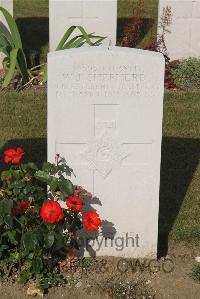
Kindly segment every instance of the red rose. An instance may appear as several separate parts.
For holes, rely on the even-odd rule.
[[[40,214],[41,218],[46,222],[52,224],[52,223],[56,223],[63,219],[64,217],[63,210],[58,202],[54,201],[49,201],[44,204],[43,205],[41,209]]]
[[[10,162],[14,164],[18,164],[20,161],[25,152],[24,151],[21,147],[17,147],[17,149],[11,148],[4,151],[4,161],[5,163],[9,163]]]
[[[86,230],[95,231],[99,229],[99,227],[102,223],[101,219],[99,218],[99,214],[97,212],[93,211],[88,211],[83,213],[83,223],[84,227]]]
[[[21,201],[17,203],[19,204],[18,205],[20,209],[27,209],[29,205],[26,201]]]
[[[67,198],[66,203],[67,206],[70,210],[79,212],[82,208],[83,207],[83,203],[81,199],[75,196]]]
[[[20,201],[19,203],[18,201],[17,207],[12,208],[12,214],[13,216],[17,216],[23,214],[24,211],[23,210],[27,209],[29,205],[28,203],[24,201]]]

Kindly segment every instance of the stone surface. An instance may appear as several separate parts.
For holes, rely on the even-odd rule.
[[[73,25],[79,25],[83,26],[86,31],[90,33],[93,32],[101,36],[107,36],[103,43],[108,46],[110,39],[113,46],[116,42],[116,35],[117,13],[117,0],[93,0],[95,1],[87,0],[49,0],[49,12],[50,34],[50,47],[51,51],[55,50],[55,49],[63,35],[68,28]]]
[[[103,223],[104,233],[98,236],[97,240],[92,240],[90,244],[98,255],[105,255],[135,257],[155,257],[157,250],[159,191],[162,125],[164,69],[164,59],[162,54],[141,50],[116,47],[107,48],[102,46],[67,50],[49,53],[48,58],[48,161],[54,161],[56,152],[64,157],[69,165],[73,168],[76,177],[72,178],[74,183],[82,186],[94,195],[95,208],[103,220],[109,221]],[[114,238],[106,241],[105,236]]]
[[[166,40],[165,38],[166,45],[170,59],[172,60],[190,57],[200,57],[200,30],[197,29],[200,28],[200,0],[159,0],[159,15],[158,20],[159,22],[164,8],[168,6],[171,7],[172,15],[172,23],[170,27],[170,33],[166,33]],[[160,29],[158,27],[158,34],[160,33]]]
[[[11,15],[13,15],[13,0],[0,0],[0,6],[4,7],[6,9],[10,12]],[[0,26],[4,26],[2,27],[6,26],[7,28],[7,24],[5,19],[2,13],[0,11]],[[2,66],[2,61],[4,57],[4,56],[1,52],[0,55],[0,69]]]
[[[195,261],[198,263],[200,263],[200,256],[196,256],[198,257],[195,257]]]

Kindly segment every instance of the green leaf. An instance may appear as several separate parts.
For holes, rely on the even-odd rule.
[[[12,175],[12,171],[10,170],[4,170],[6,171],[2,171],[1,175],[1,179],[2,181],[6,180],[6,179],[11,177]]]
[[[43,182],[48,183],[51,181],[51,176],[47,173],[44,171],[40,170],[35,173],[35,178]]]
[[[74,194],[74,188],[72,182],[70,180],[63,178],[61,178],[58,183],[60,190],[65,196],[69,196]]]
[[[28,168],[35,170],[38,170],[38,168],[36,164],[32,162],[28,162],[30,163],[27,163]]]
[[[71,40],[64,44],[63,49],[74,48],[76,48],[82,46],[86,41],[87,43],[85,36],[81,35],[79,35],[75,37],[71,39]],[[90,39],[96,39],[98,40],[93,43],[91,41],[90,45],[92,46],[96,46],[101,44],[101,43],[106,37],[97,36],[93,35],[93,33],[89,34],[86,36]]]
[[[63,45],[63,48],[62,49],[72,48],[71,45],[72,44],[78,40],[76,39],[80,39],[81,38],[83,42],[85,39],[83,36],[84,35],[79,35],[77,36],[76,36]]]
[[[52,166],[53,165],[49,162],[44,162],[43,165],[42,170],[48,172],[51,170]]]
[[[5,8],[1,7],[0,6],[0,10],[3,14],[5,18],[9,28],[10,32],[4,32],[4,30],[0,28],[0,47],[2,47],[2,51],[8,58],[9,56],[10,64],[9,69],[3,84],[2,87],[3,88],[7,87],[11,80],[14,72],[15,68],[17,68],[21,75],[23,79],[23,82],[28,82],[29,78],[28,70],[27,67],[26,58],[22,48],[22,44],[21,39],[17,25],[14,18],[11,15]]]
[[[46,249],[47,248],[51,248],[53,244],[55,239],[54,235],[50,234],[48,235],[46,235],[44,239]]]
[[[80,31],[84,37],[86,41],[89,45],[92,45],[92,43],[89,36],[86,32],[82,26],[77,26],[77,27]]]
[[[39,205],[35,204],[34,209],[35,211],[39,213],[41,208]]]
[[[1,252],[9,248],[9,246],[7,245],[1,245],[0,248],[0,252]]]
[[[3,215],[10,214],[11,212],[11,210],[13,206],[13,202],[12,200],[8,200],[4,199],[0,201],[0,214]]]
[[[50,184],[50,190],[51,192],[55,192],[58,186],[58,179],[56,177],[52,177]]]
[[[37,241],[36,237],[34,233],[30,231],[27,231],[23,236],[23,240],[25,248],[27,251],[31,251],[34,250],[38,242]]]
[[[9,261],[12,263],[17,263],[19,259],[19,257],[20,257],[18,252],[14,252],[10,254]]]
[[[2,215],[0,215],[0,225],[2,225],[4,221]]]
[[[47,69],[47,64],[46,64],[43,70],[43,80],[42,80],[45,84],[47,82],[47,78],[48,74]]]
[[[25,187],[26,183],[24,181],[20,180],[21,181],[15,181],[9,185],[9,189],[16,188],[17,189],[21,189]]]
[[[6,215],[4,218],[4,222],[10,227],[14,226],[13,225],[13,217],[9,215]]]
[[[49,284],[48,278],[41,278],[43,279],[39,279],[36,286],[42,291],[44,291],[49,288],[50,285]]]
[[[70,48],[74,48],[82,46],[85,42],[90,45],[92,46],[95,45],[99,45],[106,37],[97,36],[93,35],[93,33],[88,34],[84,29],[82,26],[71,26],[65,33],[62,38],[60,42],[56,48],[56,51]],[[70,40],[68,41],[69,38],[73,32],[76,28],[83,34],[79,35],[78,35],[74,37]],[[98,39],[97,41],[93,43],[91,40],[92,39]]]
[[[18,279],[18,283],[20,284],[24,284],[29,280],[32,278],[32,273],[26,270],[25,270],[21,272]]]
[[[0,52],[2,52],[7,56],[9,56],[9,54],[14,45],[13,45],[11,36],[10,38],[7,37],[1,28],[0,26],[0,44],[1,50]]]
[[[18,243],[16,239],[16,233],[13,229],[12,231],[8,231],[8,233],[7,234],[11,244],[15,245],[19,244]]]
[[[17,59],[17,65],[16,65],[18,69],[22,76],[24,84],[25,83],[29,81],[29,76],[27,66],[25,55],[22,49],[20,47],[18,52]]]
[[[12,173],[13,177],[16,179],[20,179],[22,172],[21,174],[21,170],[14,170]]]
[[[94,36],[92,37],[94,38],[98,38],[98,40],[92,44],[94,45],[92,46],[99,46],[104,39],[106,39],[106,37]]]
[[[0,7],[0,10],[3,14],[9,27],[13,42],[16,48],[22,48],[22,44],[21,39],[16,22],[15,21],[11,14],[4,8],[2,7]]]
[[[34,256],[34,253],[32,252],[28,255],[28,259],[32,260]]]
[[[28,223],[28,218],[25,216],[21,216],[19,220],[18,221],[23,225],[27,225]]]
[[[34,273],[40,273],[42,271],[43,267],[42,259],[40,257],[36,257],[32,262],[32,268]]]
[[[17,56],[19,49],[20,48],[13,48],[15,49],[11,50],[10,55],[10,65],[7,73],[3,83],[2,86],[2,88],[6,88],[9,84],[13,76],[15,69],[17,61]]]
[[[56,48],[56,52],[58,50],[62,50],[63,47],[65,43],[68,39],[69,37],[76,28],[76,26],[71,26],[64,34],[61,40]]]
[[[69,48],[75,48],[79,47],[85,43],[85,37],[81,37],[77,39],[77,40],[73,42],[69,41],[71,42],[65,46],[64,45],[64,49]]]

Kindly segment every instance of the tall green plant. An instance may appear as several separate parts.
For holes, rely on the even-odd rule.
[[[106,37],[104,37],[98,36],[93,34],[95,33],[87,33],[82,26],[76,26],[72,25],[74,26],[69,27],[67,31],[64,34],[56,48],[56,51],[68,49],[73,48],[77,48],[83,46],[84,44],[88,44],[90,46],[99,46],[101,43]],[[45,66],[44,73],[43,81],[46,82],[47,80],[47,66]],[[72,37],[72,35],[76,29],[81,33]]]
[[[97,46],[101,44],[101,42],[106,38],[104,37],[94,35],[94,33],[89,33],[91,34],[86,33],[86,32],[82,26],[75,26],[73,25],[66,31],[61,40],[56,48],[56,52],[58,50],[62,50],[66,49],[75,48],[79,47],[86,43],[87,44],[91,46]],[[72,34],[77,28],[79,30],[81,34],[76,36],[72,38],[71,36]],[[92,41],[95,40],[94,42]]]
[[[4,8],[0,6],[0,12],[2,12],[5,18],[8,25],[9,31],[4,28],[0,26],[0,52],[3,52],[5,54],[4,63],[8,68],[2,87],[3,88],[7,87],[10,83],[16,68],[22,76],[22,83],[23,87],[32,83],[33,80],[36,79],[40,82],[47,82],[47,66],[46,62],[43,66],[43,72],[39,72],[39,76],[36,70],[41,68],[41,65],[35,66],[31,69],[28,69],[25,55],[22,47],[22,43],[19,31],[16,23],[14,19],[8,11]],[[80,47],[85,44],[92,46],[97,46],[101,44],[105,37],[97,36],[92,33],[87,33],[82,26],[71,26],[65,33],[59,43],[55,50],[57,51],[67,49]],[[79,31],[79,35],[72,35],[76,29]]]
[[[28,82],[29,80],[29,76],[27,66],[26,59],[22,46],[21,38],[18,29],[17,25],[14,19],[11,15],[5,8],[1,7],[0,6],[0,10],[3,14],[5,18],[8,25],[9,31],[4,29],[1,25],[0,28],[0,52],[3,52],[6,56],[4,60],[7,64],[9,66],[8,71],[4,80],[2,87],[4,88],[8,86],[13,76],[15,69],[16,68],[20,73],[22,77],[24,83]]]

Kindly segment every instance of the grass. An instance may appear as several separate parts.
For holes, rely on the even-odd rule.
[[[161,235],[169,234],[171,239],[180,239],[184,240],[188,239],[200,239],[200,185],[199,187],[200,173],[199,156],[200,142],[199,138],[200,134],[199,120],[200,106],[200,100],[199,102],[200,93],[190,93],[178,94],[168,91],[165,95],[164,111],[163,132],[162,157],[160,199],[160,212],[159,227]]]
[[[200,93],[187,93],[179,94],[171,92],[166,92],[165,96],[164,107],[163,136],[162,153],[161,182],[160,201],[159,234],[164,235],[176,240],[189,240],[193,239],[200,240],[200,188],[199,184],[200,176],[200,166],[198,163],[200,144],[198,138],[200,135],[200,129],[198,125],[200,109],[200,103],[199,101]],[[1,130],[0,143],[3,148],[12,145],[22,145],[29,154],[28,158],[40,164],[46,159],[46,134],[47,130],[46,125],[47,120],[46,91],[42,89],[36,92],[31,90],[19,93],[12,92],[6,93],[1,93],[0,97],[1,113],[0,126]]]
[[[40,164],[46,160],[46,147],[47,121],[46,92],[42,90],[37,92],[31,91],[18,93],[16,92],[11,92],[5,93],[1,92],[0,97],[1,114],[0,125],[1,131],[0,142],[1,148],[8,147],[12,145],[17,145],[21,144],[24,148],[28,154],[27,159],[30,159]]]
[[[19,27],[20,33],[22,37],[23,46],[26,54],[29,65],[37,65],[46,61],[47,54],[49,46],[49,18],[48,0],[14,0],[14,16],[16,20]],[[145,48],[149,45],[151,40],[156,34],[157,22],[158,0],[144,0],[144,9],[141,16],[144,20],[145,26],[137,45],[138,48]],[[128,24],[128,19],[132,17],[138,17],[137,8],[140,7],[140,0],[118,0],[118,32],[123,32],[123,28]],[[101,31],[97,33],[101,35]],[[151,23],[151,25],[146,25]]]
[[[140,17],[143,19],[144,27],[141,33],[139,34],[141,35],[136,47],[139,48],[148,48],[151,43],[152,38],[155,38],[157,31],[158,6],[158,0],[118,0],[118,31],[120,31],[124,29],[119,27],[121,27],[121,23],[125,23],[126,25],[128,19],[133,17],[136,18]],[[139,11],[141,8],[141,14]]]
[[[36,17],[38,18],[43,17],[48,17],[48,11],[49,1],[47,0],[14,0],[14,12],[15,18],[22,18],[27,17],[25,18]]]

